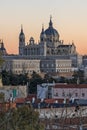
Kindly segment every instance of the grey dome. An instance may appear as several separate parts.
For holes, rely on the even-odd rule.
[[[45,34],[48,35],[58,36],[59,38],[59,35],[57,31],[57,30],[52,27],[49,27],[49,28],[45,30]]]
[[[51,19],[50,18],[49,26],[45,31],[46,37],[54,37],[55,41],[59,41],[59,34],[57,30],[53,28],[53,24]]]

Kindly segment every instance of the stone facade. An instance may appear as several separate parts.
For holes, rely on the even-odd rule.
[[[12,59],[5,61],[5,62],[3,66],[3,70],[10,71],[11,71],[16,74],[21,74],[25,73],[32,74],[34,70],[36,73],[40,73],[40,60],[35,60],[21,59]]]
[[[23,31],[23,29],[21,26],[21,31],[19,37],[19,55],[34,55],[32,56],[36,55],[34,56],[39,55],[45,56],[58,55],[63,55],[76,54],[77,52],[76,53],[76,48],[73,42],[70,44],[65,44],[62,42],[64,41],[59,39],[60,36],[57,30],[55,29],[54,29],[51,17],[50,19],[49,26],[45,31],[43,26],[42,29],[42,30],[40,34],[40,42],[36,43],[35,42],[33,37],[32,36],[27,44],[25,42],[25,35]]]

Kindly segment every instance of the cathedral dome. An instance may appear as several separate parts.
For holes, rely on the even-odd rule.
[[[49,28],[45,30],[45,34],[51,36],[51,35],[59,37],[59,35],[56,29],[52,28]]]
[[[55,41],[59,41],[59,34],[56,29],[53,28],[53,24],[51,18],[50,20],[48,29],[45,30],[45,33],[48,40]]]

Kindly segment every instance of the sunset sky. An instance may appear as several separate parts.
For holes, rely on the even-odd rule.
[[[60,35],[60,40],[64,40],[64,42],[65,44],[72,43],[73,40],[75,44],[78,52],[81,54],[87,54],[87,0],[0,0],[0,39],[3,39],[3,41],[7,50],[7,52],[11,54],[11,53],[15,54],[18,53],[18,47],[19,39],[18,41],[21,25],[22,23],[26,39],[26,43],[28,42],[31,36],[33,36],[36,42],[38,42],[40,34],[42,28],[42,24],[44,24],[44,26],[45,30],[48,26],[50,18],[50,15],[52,15],[52,19],[54,28],[57,29]]]

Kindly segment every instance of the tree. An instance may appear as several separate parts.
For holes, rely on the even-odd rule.
[[[60,83],[66,83],[66,78],[62,76],[61,76],[59,80]]]
[[[4,93],[1,92],[0,95],[0,101],[1,103],[4,102],[5,97]]]
[[[79,69],[79,70],[74,72],[73,77],[73,83],[77,83],[77,82],[79,78],[79,83],[84,83],[84,71]]]
[[[16,109],[9,110],[9,112],[6,112],[5,115],[2,115],[3,121],[3,123],[0,122],[0,130],[6,130],[10,129],[11,130],[44,130],[44,126],[41,122],[40,124],[39,117],[39,113],[35,111],[34,110],[34,109],[28,106],[24,105],[25,106],[22,106]]]
[[[29,87],[29,88],[30,91],[28,92],[32,93],[36,93],[37,91],[37,84],[41,84],[43,81],[40,75],[35,72],[33,72],[33,75],[32,73],[31,78],[29,82],[30,82]]]
[[[2,81],[3,85],[10,85],[10,73],[9,73],[4,70],[3,70],[1,74],[2,76]]]
[[[3,85],[26,85],[29,80],[29,79],[27,75],[28,74],[23,74],[17,75],[19,74],[14,74],[11,72],[6,72],[5,70],[3,71],[2,71],[1,75],[2,73],[2,81]]]
[[[56,81],[52,76],[51,74],[47,73],[44,75],[44,77],[43,81],[46,83],[49,83],[47,82],[52,83],[55,81],[56,83]]]

